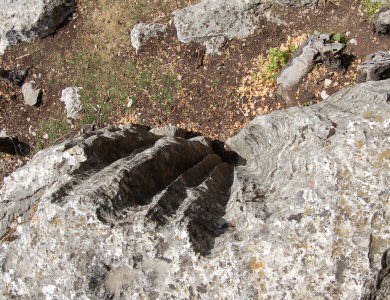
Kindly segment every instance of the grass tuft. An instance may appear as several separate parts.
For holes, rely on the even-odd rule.
[[[385,5],[379,0],[362,0],[362,2],[366,15],[370,17],[372,17]]]

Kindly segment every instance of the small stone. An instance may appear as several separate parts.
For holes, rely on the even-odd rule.
[[[332,80],[331,80],[327,78],[327,79],[324,80],[324,86],[325,88],[329,87],[332,83]]]
[[[329,98],[329,96],[326,90],[323,90],[321,93],[321,97],[324,101],[325,100]]]
[[[35,86],[36,85],[35,81],[31,81],[22,85],[22,92],[25,104],[29,105],[30,106],[36,106],[40,104],[42,93],[41,89],[36,89]]]
[[[47,140],[48,138],[49,140],[49,136],[46,132],[43,136],[43,139]]]
[[[354,45],[356,45],[354,46],[358,45],[357,39],[355,38],[351,39],[349,42],[349,44]]]
[[[68,119],[72,119],[75,120],[79,118],[79,114],[82,110],[82,105],[80,100],[80,96],[78,92],[83,88],[80,87],[69,87],[62,90],[62,95],[60,101],[64,102]]]
[[[8,137],[8,136],[5,129],[1,129],[0,132],[0,137]]]
[[[127,108],[131,108],[133,106],[133,102],[134,102],[132,97],[128,97],[127,99],[128,103],[127,104]]]

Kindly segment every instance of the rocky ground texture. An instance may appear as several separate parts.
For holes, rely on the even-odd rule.
[[[113,56],[98,44],[72,57],[73,45],[69,44],[59,58],[73,66],[69,71],[77,70],[84,79],[90,77],[94,80],[78,82],[67,76],[59,87],[56,101],[47,97],[49,84],[42,80],[58,67],[55,62],[37,58],[25,62],[13,69],[0,67],[0,87],[7,86],[6,91],[19,88],[25,102],[16,104],[17,96],[0,94],[0,120],[9,120],[0,133],[0,159],[9,158],[21,167],[5,178],[0,193],[0,299],[388,299],[390,294],[390,70],[388,46],[389,9],[365,0],[366,13],[376,11],[370,20],[372,39],[354,33],[318,32],[285,38],[279,47],[267,50],[265,59],[258,46],[276,43],[278,29],[296,26],[287,15],[294,11],[307,22],[317,7],[332,7],[330,18],[335,25],[346,2],[302,0],[242,1],[206,0],[174,10],[170,24],[157,18],[139,20],[125,34],[127,43],[135,48],[133,55],[141,56],[135,65],[129,63],[129,54],[107,38],[103,44],[119,51]],[[122,76],[132,83],[131,87],[151,101],[173,101],[173,92],[183,95],[198,95],[194,99],[213,114],[213,108],[223,110],[230,127],[228,96],[238,99],[246,117],[262,114],[237,126],[240,130],[222,142],[201,133],[171,125],[159,127],[133,124],[106,126],[102,114],[114,107],[111,97],[125,98],[127,109],[148,105],[120,88]],[[51,37],[58,41],[82,23],[73,22],[84,9],[105,4],[103,0],[86,7],[87,1],[33,0],[31,10],[22,10],[27,1],[0,1],[0,52],[10,46],[5,61],[19,61],[36,54],[26,44],[12,45],[53,34],[63,25],[68,31]],[[25,111],[44,119],[45,113],[53,120],[40,130],[28,125],[28,134],[39,140],[50,140],[52,146],[40,151],[41,147],[28,145],[12,130],[7,136],[17,110]],[[111,29],[127,20],[113,17],[126,11],[112,2],[104,18]],[[170,54],[146,69],[139,66],[153,59],[154,47],[161,49],[165,44]],[[94,69],[105,70],[98,76],[109,76],[109,91],[101,90]],[[237,96],[237,81],[245,75],[249,82],[256,83]],[[320,84],[321,102],[308,100],[314,84]],[[207,81],[223,78],[225,86],[235,93],[223,92]],[[189,51],[193,66],[188,70],[181,52]],[[177,63],[183,70],[166,73],[170,66],[167,59]],[[226,103],[212,104],[214,93],[219,93]],[[59,102],[64,109],[60,118],[54,106],[47,105]],[[43,74],[27,62],[40,61]],[[183,103],[167,102],[165,106],[175,110]],[[97,36],[110,37],[116,31],[107,32],[106,27]],[[211,101],[202,104],[204,91],[209,92]],[[239,47],[252,40],[251,52]],[[355,1],[347,18],[353,18],[357,6]],[[349,51],[363,40],[362,46],[354,52]],[[137,4],[122,4],[137,11]],[[59,139],[50,126],[63,134]],[[5,103],[10,106],[9,115],[4,112]],[[195,84],[203,79],[204,87]],[[97,55],[108,55],[102,61]],[[266,108],[271,100],[273,109]]]
[[[2,270],[0,285],[4,297],[74,299],[84,297],[125,299],[140,298],[167,299],[210,298],[229,299],[233,298],[314,299],[334,298],[345,299],[386,299],[389,291],[388,254],[390,237],[389,200],[390,158],[389,154],[390,80],[361,84],[338,93],[322,103],[304,108],[292,108],[256,118],[237,135],[228,140],[227,144],[236,155],[222,150],[201,137],[185,139],[181,131],[159,129],[159,135],[165,132],[171,136],[157,135],[140,126],[113,127],[75,138],[38,153],[29,163],[6,178],[0,197],[1,233],[3,237],[0,254]]]

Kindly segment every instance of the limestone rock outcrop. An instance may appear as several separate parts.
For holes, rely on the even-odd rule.
[[[4,52],[7,46],[23,41],[30,41],[39,37],[44,37],[52,33],[74,12],[75,6],[75,0],[2,0],[0,3],[0,56]]]
[[[0,266],[0,290],[3,298],[35,299],[42,298],[78,299],[82,298],[105,299],[173,299],[205,298],[212,299],[321,299],[328,298],[351,299],[385,299],[389,286],[390,210],[390,129],[390,80],[366,83],[338,92],[322,103],[302,108],[292,108],[256,118],[238,134],[227,141],[228,151],[201,137],[187,139],[177,136],[174,130],[153,130],[139,126],[113,127],[86,134],[40,152],[26,165],[7,178],[0,192]]]

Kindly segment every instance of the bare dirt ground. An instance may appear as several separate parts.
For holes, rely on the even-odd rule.
[[[275,8],[273,13],[290,24],[286,26],[277,26],[264,19],[260,30],[253,36],[244,40],[232,40],[225,45],[221,55],[206,56],[202,45],[178,43],[172,24],[167,35],[152,40],[138,53],[131,47],[129,32],[138,21],[168,23],[174,10],[198,1],[141,0],[137,1],[79,0],[77,12],[72,20],[52,36],[27,44],[22,44],[9,48],[0,62],[5,69],[31,67],[28,80],[35,80],[43,90],[43,104],[37,108],[24,106],[20,90],[0,80],[0,129],[31,145],[34,153],[43,148],[66,139],[83,130],[89,130],[112,124],[139,123],[151,126],[174,125],[223,141],[246,125],[255,115],[268,113],[276,109],[284,109],[285,105],[275,99],[272,91],[261,97],[243,97],[239,92],[246,76],[258,68],[259,56],[266,56],[269,49],[278,47],[290,37],[316,32],[339,33],[350,39],[356,39],[357,45],[347,44],[346,52],[354,58],[348,70],[330,70],[323,66],[316,67],[299,90],[297,105],[309,105],[321,100],[320,94],[324,89],[324,79],[331,79],[332,84],[325,89],[329,95],[356,82],[356,66],[366,55],[377,51],[390,49],[390,38],[374,34],[368,17],[360,0],[321,1],[319,5],[311,9]],[[69,86],[83,87],[81,93],[84,111],[79,123],[71,125],[67,123],[64,106],[60,99],[61,90]],[[30,158],[0,155],[0,186],[3,177]]]

